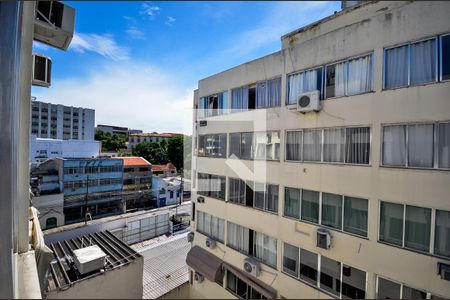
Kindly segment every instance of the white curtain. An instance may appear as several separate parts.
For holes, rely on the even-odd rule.
[[[349,95],[361,93],[371,91],[372,87],[372,55],[367,56],[348,61],[348,69],[347,90],[347,94]]]
[[[370,146],[370,127],[360,127],[358,128],[346,128],[346,163],[363,164],[369,164]]]
[[[267,264],[272,266],[276,266],[277,240],[255,231],[254,237],[255,249],[255,256],[260,259]]]
[[[248,87],[241,87],[232,90],[232,106],[231,104],[232,109],[239,111],[246,110],[248,109]]]
[[[347,63],[343,62],[335,65],[335,97],[343,96],[345,95],[345,91],[346,71],[346,64]]]
[[[266,159],[271,160],[279,160],[280,137],[280,135],[278,131],[276,132],[270,132],[266,133]]]
[[[197,221],[196,223],[197,231],[202,232],[204,232],[204,213],[200,211],[197,211]]]
[[[288,131],[286,135],[286,160],[290,160],[299,161],[301,160],[302,140],[302,132],[300,131]]]
[[[281,105],[281,77],[277,77],[277,78],[270,80],[267,81],[267,95],[270,107],[276,107]]]
[[[439,167],[442,168],[450,168],[450,123],[443,123],[439,124]]]
[[[227,244],[236,249],[244,252],[247,253],[249,252],[249,230],[246,228],[236,224],[229,222],[227,222]]]
[[[267,82],[265,81],[263,82],[261,82],[257,83],[256,88],[256,107],[258,108],[262,108],[270,106],[269,104],[269,100],[267,96]]]
[[[254,133],[254,140],[255,158],[258,159],[265,159],[266,157],[266,151],[267,137],[265,132],[258,132]]]
[[[408,148],[409,166],[418,167],[433,167],[433,162],[434,158],[433,154],[434,150],[434,126],[431,124],[418,124],[414,125],[408,125]]]
[[[395,125],[393,126],[385,126],[383,129],[383,165],[398,166],[406,166],[406,126],[402,125]]]
[[[410,79],[411,85],[424,83],[434,81],[436,78],[436,52],[437,48],[436,39],[429,39],[431,40],[422,41],[417,43],[411,44],[411,56],[410,75]]]
[[[317,69],[311,70],[295,74],[289,75],[288,81],[289,89],[288,100],[288,104],[294,104],[297,102],[297,98],[300,93],[302,93],[319,89],[320,91],[320,87],[318,87],[318,75],[322,74],[318,72],[322,69],[319,68]]]
[[[304,130],[303,133],[303,160],[306,161],[320,161],[321,159],[321,130]]]
[[[324,129],[324,161],[329,162],[344,162],[344,136],[345,132],[343,128],[334,128],[330,129]]]
[[[385,88],[393,88],[408,85],[408,45],[403,46],[386,50],[385,55],[385,68],[384,72],[385,78]]]

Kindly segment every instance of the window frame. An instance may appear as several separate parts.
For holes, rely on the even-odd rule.
[[[240,143],[239,144],[239,156],[236,158],[240,160],[253,161],[261,161],[280,162],[281,160],[281,147],[283,143],[282,134],[281,135],[282,130],[269,130],[265,131],[252,131],[236,132],[232,132],[228,133],[228,136],[232,134],[239,134],[240,138],[239,139]],[[267,134],[272,133],[278,133],[278,135],[280,142],[279,158],[277,159],[267,159],[267,154],[266,154],[264,159],[262,158],[256,158],[255,155],[255,151],[254,146],[255,138],[257,133],[264,133],[267,137]],[[242,158],[242,135],[244,134],[248,134],[251,133],[252,135],[252,144],[253,150],[252,148],[251,158],[247,158],[247,157]],[[232,148],[231,147],[231,138],[227,137],[228,149]],[[226,157],[227,158],[231,159],[230,154],[228,150]],[[266,145],[267,147],[267,142]]]
[[[319,92],[320,92],[319,99],[321,101],[325,99],[325,65],[321,64],[323,65],[318,65],[313,67],[305,68],[307,69],[302,69],[286,74],[286,91],[285,106],[290,107],[297,105],[294,103],[289,104],[289,88],[290,90],[289,81],[289,77],[295,75],[299,75],[299,74],[314,70],[321,69],[321,84]]]
[[[210,109],[214,110],[212,109],[214,108],[209,108],[209,105],[208,108],[205,101],[205,106],[202,108],[196,108],[202,113],[198,114],[196,114],[197,118],[195,119],[199,120],[203,119],[202,120],[214,117],[225,115],[230,113],[230,107],[231,102],[229,101],[228,100],[227,107],[221,108],[219,108],[219,95],[224,93],[228,93],[229,97],[231,97],[231,93],[229,89],[228,89],[217,92],[213,93],[212,93],[208,95],[199,97],[198,104],[200,104],[200,102],[215,96],[217,97],[217,103],[218,107],[215,114],[210,115],[206,112]]]
[[[213,239],[213,240],[222,244],[225,245],[225,239],[226,235],[225,234],[226,230],[225,228],[226,224],[226,220],[200,210],[196,211],[197,218],[196,222],[195,231],[209,238]],[[203,217],[203,221],[205,216],[205,215],[209,215],[212,219],[213,217],[217,219],[217,222],[218,227],[217,229],[219,233],[219,227],[220,229],[219,222],[223,221],[224,226],[223,231],[223,240],[220,240],[220,233],[219,236],[214,236],[213,234],[207,235],[203,230],[199,229],[199,226],[198,226],[200,218],[199,218],[202,213]]]
[[[386,47],[383,47],[383,52],[382,75],[382,91],[389,90],[395,90],[395,89],[411,87],[416,86],[420,86],[439,82],[440,80],[439,70],[441,65],[440,53],[441,48],[440,37],[442,35],[434,35],[423,38],[409,41],[401,43]],[[435,65],[436,63],[435,72],[435,79],[428,82],[411,85],[411,45],[428,40],[433,40],[431,39],[435,39],[436,44],[435,55]],[[407,85],[404,85],[390,88],[386,88],[386,51],[404,46],[408,46],[408,59],[407,57],[408,65],[407,71],[408,79]]]
[[[438,296],[436,295],[431,293],[423,290],[412,287],[401,282],[396,280],[393,280],[385,276],[380,275],[378,274],[374,274],[376,275],[375,288],[376,298],[378,299],[379,287],[379,279],[381,278],[384,280],[389,281],[396,284],[400,285],[400,288],[399,299],[404,299],[403,296],[403,292],[405,284],[408,288],[410,288],[423,292],[427,294],[426,299],[433,299],[430,297],[434,296]]]
[[[443,66],[442,61],[443,63],[443,58],[442,41],[443,37],[448,36],[450,37],[450,33],[445,33],[447,34],[442,34],[438,36],[439,38],[439,75],[438,75],[440,83],[441,82],[449,82],[450,80],[450,78],[448,79],[443,80],[442,78],[443,74]],[[450,56],[449,59],[450,61]]]
[[[380,124],[380,153],[379,157],[380,161],[380,167],[387,168],[408,169],[425,170],[446,171],[450,171],[450,168],[443,168],[439,167],[439,148],[440,144],[439,137],[439,124],[450,124],[450,120],[444,120],[442,121],[423,121],[411,122],[384,123]],[[423,167],[409,166],[409,141],[408,137],[409,133],[408,127],[414,125],[433,125],[433,167]],[[388,127],[390,126],[406,126],[405,135],[405,165],[401,166],[389,165],[384,165],[384,155],[383,151],[384,143],[384,127]]]
[[[210,158],[215,158],[224,159],[228,158],[228,133],[207,133],[203,134],[197,134],[197,149],[195,156],[199,157]],[[222,136],[220,135],[224,135],[226,140],[225,143],[225,154],[224,156],[212,155],[204,154],[200,154],[200,149],[206,149],[206,147],[200,147],[200,137],[209,136]]]

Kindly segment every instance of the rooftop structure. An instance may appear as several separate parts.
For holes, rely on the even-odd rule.
[[[47,299],[60,298],[142,298],[143,257],[108,231],[103,231],[49,244],[50,248],[53,252],[53,259],[49,265],[48,284],[45,293]],[[80,266],[86,267],[87,262],[95,263],[99,259],[106,262],[99,268],[83,270]],[[86,254],[87,249],[93,250]]]
[[[182,134],[174,133],[133,133],[135,134],[130,134],[128,138],[128,148],[131,149],[133,148],[138,144],[142,142],[155,142],[168,141],[170,138],[178,136],[182,136]]]
[[[164,165],[155,165],[157,164],[152,165],[152,170],[154,175],[165,177],[166,176],[172,176],[176,174],[177,170],[175,166],[171,163],[168,163]]]

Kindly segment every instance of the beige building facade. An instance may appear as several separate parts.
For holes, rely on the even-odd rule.
[[[194,95],[193,207],[194,236],[191,256],[211,254],[218,259],[190,260],[192,275],[190,295],[200,298],[283,298],[422,298],[449,297],[450,279],[445,273],[450,261],[450,2],[374,1],[348,8],[327,18],[283,36],[280,51],[201,80]],[[320,110],[303,113],[297,112],[300,94],[320,98]],[[244,270],[245,261],[252,270]]]

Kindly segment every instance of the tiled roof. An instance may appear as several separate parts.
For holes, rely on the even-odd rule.
[[[114,157],[114,159],[119,159],[123,160],[124,166],[124,167],[131,166],[142,166],[147,165],[151,166],[151,163],[150,163],[145,159],[141,157]]]
[[[132,133],[134,134],[129,134],[129,136],[144,137],[169,137],[180,136],[183,134],[175,133]]]
[[[186,258],[191,246],[187,239],[187,233],[183,233],[167,240],[144,248],[136,248],[132,246],[137,251],[144,257],[143,284],[143,299],[156,299],[166,294],[172,290],[189,281],[189,272],[186,262]]]
[[[161,171],[176,170],[176,167],[171,163],[169,163],[165,165],[152,165],[152,170],[155,171]]]

